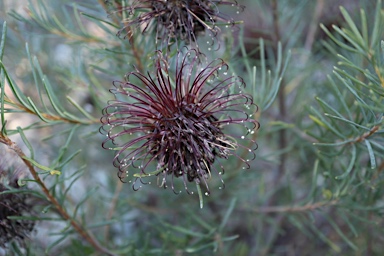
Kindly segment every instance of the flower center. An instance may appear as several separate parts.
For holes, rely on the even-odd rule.
[[[185,106],[179,109],[179,113],[174,113],[174,118],[161,118],[154,124],[155,128],[153,131],[154,136],[150,143],[149,151],[158,161],[158,168],[164,168],[169,175],[173,173],[176,177],[186,174],[189,181],[200,180],[201,176],[206,175],[210,172],[210,168],[214,161],[216,156],[227,158],[229,154],[229,150],[232,149],[230,141],[226,138],[216,122],[218,120],[212,115],[208,116],[201,112],[197,106],[193,104],[190,106]]]

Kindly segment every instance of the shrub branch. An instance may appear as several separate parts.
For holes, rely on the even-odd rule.
[[[38,184],[47,198],[47,200],[53,204],[62,218],[70,222],[71,225],[77,232],[82,237],[98,251],[104,254],[109,255],[115,255],[105,248],[96,241],[94,237],[81,226],[76,220],[72,218],[66,210],[57,200],[51,193],[44,183],[40,178],[34,167],[26,158],[26,156],[18,146],[10,139],[6,136],[0,133],[0,143],[6,145],[16,153],[22,160],[26,165],[34,179]]]

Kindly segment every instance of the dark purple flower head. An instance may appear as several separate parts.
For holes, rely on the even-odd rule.
[[[34,221],[22,219],[11,219],[7,217],[15,216],[20,217],[30,212],[32,207],[27,203],[27,195],[20,193],[7,193],[10,189],[0,183],[0,193],[5,193],[0,195],[0,247],[6,247],[6,244],[12,241],[22,242],[26,238],[28,237],[31,232],[34,228]]]
[[[240,10],[245,7],[238,5],[236,1],[210,0],[134,0],[133,3],[126,7],[122,7],[120,11],[127,11],[128,17],[123,21],[125,25],[117,34],[130,37],[133,33],[132,29],[140,28],[142,32],[153,31],[156,33],[156,44],[159,39],[161,47],[166,47],[180,40],[188,43],[196,41],[197,36],[203,32],[207,32],[214,37],[219,31],[218,25],[229,26],[234,24],[234,20],[219,11],[219,6],[224,5],[236,7]]]
[[[21,217],[25,215],[29,215],[32,211],[32,207],[28,199],[28,195],[22,192],[19,184],[20,180],[27,176],[26,166],[16,157],[13,151],[11,151],[0,143],[0,247],[6,247],[11,242],[17,242],[21,247],[25,238],[27,238],[34,228],[34,221],[26,219],[10,219],[11,216]],[[12,190],[19,190],[20,193],[10,191]]]
[[[176,56],[178,60],[175,66],[174,75],[165,59],[159,51],[155,66],[156,76],[147,75],[137,72],[132,72],[127,75],[126,82],[114,81],[115,88],[110,90],[116,96],[103,111],[102,124],[102,131],[109,137],[103,142],[103,147],[111,149],[106,145],[110,142],[117,146],[113,164],[119,169],[119,177],[124,181],[127,177],[130,182],[132,177],[129,173],[136,170],[133,188],[137,189],[142,186],[136,184],[139,179],[144,184],[144,178],[157,175],[159,186],[166,188],[170,178],[171,188],[176,192],[174,179],[180,177],[183,181],[184,187],[188,192],[187,183],[192,182],[205,185],[209,195],[208,182],[212,174],[217,173],[220,178],[224,171],[223,167],[214,165],[217,159],[222,158],[226,159],[232,155],[240,159],[249,168],[248,161],[252,160],[257,143],[246,135],[253,134],[260,124],[251,118],[257,108],[253,103],[250,95],[245,94],[241,91],[245,85],[241,78],[227,75],[227,65],[221,60],[215,60],[200,70],[199,58],[195,51],[188,51],[183,57],[181,52]],[[237,153],[238,149],[242,151],[241,155]],[[221,80],[220,73],[224,76]]]

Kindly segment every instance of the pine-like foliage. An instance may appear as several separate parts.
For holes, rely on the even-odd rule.
[[[0,255],[383,255],[384,142],[384,6],[382,1],[346,0],[329,1],[197,0],[129,0],[69,1],[30,0],[21,4],[16,1],[0,1],[0,158]]]

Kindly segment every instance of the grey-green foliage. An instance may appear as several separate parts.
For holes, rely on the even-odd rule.
[[[251,170],[242,170],[236,158],[223,162],[228,167],[223,177],[227,187],[223,190],[214,189],[210,198],[204,198],[204,208],[200,209],[196,195],[176,194],[149,184],[138,192],[133,192],[130,185],[120,183],[112,163],[113,153],[102,149],[100,145],[104,138],[98,133],[101,110],[112,97],[108,91],[113,80],[123,80],[126,73],[137,68],[151,71],[155,46],[150,34],[135,34],[132,43],[114,36],[121,25],[118,14],[106,14],[112,8],[103,1],[29,1],[21,10],[9,0],[0,4],[0,17],[6,17],[2,25],[0,50],[1,116],[1,143],[8,137],[26,154],[22,157],[40,177],[41,182],[30,176],[26,181],[29,193],[36,201],[35,211],[26,217],[37,221],[37,235],[32,235],[23,246],[12,242],[5,250],[12,255],[157,255],[379,255],[382,251],[383,200],[384,140],[383,132],[384,94],[384,14],[382,1],[375,6],[359,0],[340,3],[365,7],[365,11],[357,8],[341,9],[343,19],[334,19],[338,26],[320,25],[325,35],[309,46],[303,42],[309,38],[311,21],[318,27],[322,17],[314,14],[322,1],[240,1],[250,9],[254,22],[244,15],[244,24],[233,34],[223,29],[223,42],[218,51],[207,51],[207,57],[220,57],[227,61],[232,72],[243,77],[247,84],[247,93],[251,94],[259,108],[257,115],[262,127],[254,137],[258,144],[257,157],[251,164]],[[261,31],[262,40],[251,36]],[[218,187],[219,181],[212,180],[213,187]],[[106,1],[127,4],[131,1]],[[307,26],[302,20],[310,20]]]

